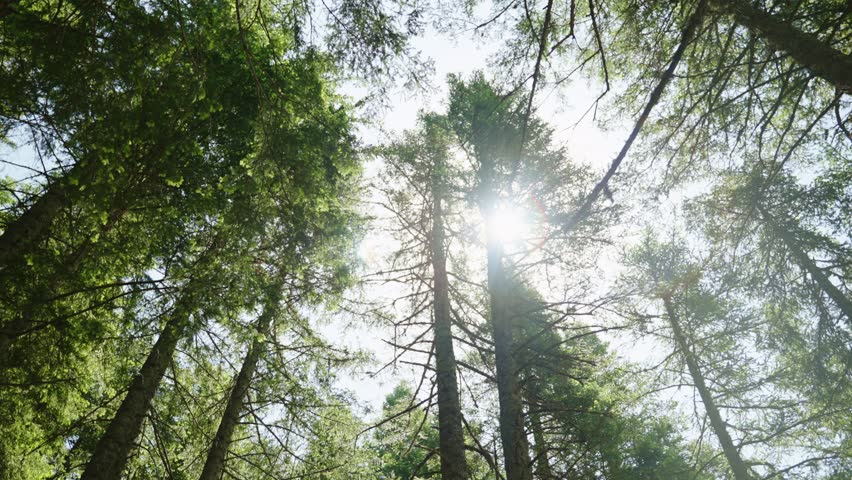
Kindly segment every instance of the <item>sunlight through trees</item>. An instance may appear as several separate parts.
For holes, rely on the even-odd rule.
[[[848,1],[688,0],[508,0],[449,2],[394,0],[69,0],[0,0],[0,480],[60,479],[573,480],[847,480],[852,476],[852,20]]]

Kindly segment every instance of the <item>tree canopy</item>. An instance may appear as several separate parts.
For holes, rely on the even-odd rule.
[[[852,475],[852,20],[845,1],[691,0],[501,0],[452,3],[402,0],[116,0],[0,0],[0,479],[241,479],[396,480],[847,479]]]

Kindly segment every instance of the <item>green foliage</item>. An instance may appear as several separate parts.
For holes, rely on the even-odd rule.
[[[592,202],[583,218],[574,218],[598,179],[597,168],[575,165],[555,139],[564,127],[546,125],[536,113],[579,70],[604,90],[592,105],[607,121],[632,123],[680,43],[684,26],[704,1],[597,0],[588,2],[494,1],[490,9],[476,1],[436,6],[403,0],[258,1],[0,0],[0,142],[5,150],[33,152],[32,164],[14,167],[0,186],[0,479],[79,478],[157,339],[167,330],[181,337],[149,406],[123,478],[198,478],[249,347],[262,348],[225,460],[225,476],[236,478],[397,479],[440,478],[438,421],[431,397],[422,401],[432,376],[430,248],[433,188],[443,197],[452,316],[470,479],[501,477],[494,338],[507,338],[533,462],[536,477],[591,479],[721,479],[731,475],[697,400],[691,416],[682,414],[699,369],[737,449],[755,477],[847,479],[850,466],[852,331],[852,216],[848,86],[830,84],[805,62],[721,0],[709,0],[695,36],[614,182],[621,191]],[[421,113],[418,128],[373,151],[388,168],[376,182],[391,216],[388,280],[407,292],[386,307],[347,298],[361,268],[353,248],[358,237],[376,226],[358,211],[372,192],[362,191],[358,120],[338,89],[341,79],[360,81],[381,104],[394,84],[426,85],[429,66],[410,41],[432,22],[438,31],[459,26],[501,42],[488,73],[449,76],[446,113]],[[427,369],[416,392],[402,383],[386,398],[379,425],[368,425],[354,410],[356,402],[335,384],[366,357],[328,343],[315,327],[323,316],[391,319],[396,336],[415,338],[404,348]],[[851,48],[846,1],[745,2],[780,20],[782,34],[802,33],[847,57]],[[510,245],[483,245],[482,225],[503,204],[529,207],[535,233]],[[661,358],[651,366],[617,360],[605,341],[622,334],[653,344]],[[685,218],[647,217],[662,192],[685,211]],[[632,243],[612,272],[601,252]],[[494,313],[507,313],[508,330],[495,334]],[[487,267],[506,275],[488,289]],[[662,232],[682,219],[686,227],[664,239]],[[599,277],[621,275],[606,292]]]
[[[373,448],[380,463],[375,473],[387,479],[423,479],[435,477],[440,470],[437,456],[433,453],[438,447],[437,419],[418,408],[411,410],[412,405],[417,403],[412,390],[404,384],[400,384],[386,397],[382,412],[382,418],[391,420],[377,427],[374,437],[375,444]]]

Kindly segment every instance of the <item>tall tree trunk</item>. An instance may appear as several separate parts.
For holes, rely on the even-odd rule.
[[[802,249],[791,233],[779,227],[775,226],[774,228],[778,233],[785,245],[792,255],[799,267],[806,271],[811,278],[835,304],[839,308],[850,324],[852,324],[852,301],[835,285],[831,281],[822,269],[818,267],[814,261]]]
[[[19,217],[7,225],[0,236],[0,278],[6,277],[17,268],[25,268],[25,257],[49,236],[52,224],[63,208],[73,205],[81,190],[77,187],[87,186],[93,182],[101,166],[100,162],[82,158],[66,175],[56,179],[38,199]],[[110,228],[124,215],[126,209],[133,204],[136,195],[147,190],[160,178],[156,175],[157,161],[140,161],[138,174],[142,175],[143,180],[134,186],[123,184],[108,201],[111,207]],[[141,158],[162,158],[171,139],[162,139],[146,152],[140,152]],[[121,181],[131,176],[129,172],[125,172]],[[116,212],[120,212],[115,219]]]
[[[39,324],[35,323],[36,311],[47,302],[49,297],[56,294],[63,281],[77,277],[81,266],[88,257],[95,243],[92,239],[88,237],[75,252],[63,258],[63,262],[51,272],[44,288],[30,293],[24,305],[20,309],[20,314],[11,319],[0,326],[0,370],[8,366],[8,357],[10,346],[22,336],[50,325],[52,322],[46,321]],[[107,234],[120,221],[127,212],[127,206],[122,204],[122,206],[113,210],[109,217],[107,223],[101,227],[101,234]]]
[[[789,232],[785,232],[781,236],[785,244],[793,256],[800,267],[805,270],[812,279],[832,300],[841,311],[846,318],[848,322],[852,322],[852,301],[844,295],[837,286],[833,284],[822,269],[818,267],[812,259],[803,251],[795,240],[789,234]]]
[[[810,257],[802,248],[792,231],[782,225],[763,207],[759,205],[758,209],[764,221],[768,226],[782,241],[789,251],[798,266],[805,271],[819,287],[837,306],[850,324],[852,324],[852,301],[835,285],[831,281],[825,273]]]
[[[711,426],[721,445],[724,454],[734,474],[735,480],[752,480],[751,476],[731,438],[701,371],[696,358],[689,345],[670,297],[667,295],[662,297],[670,326],[674,335],[675,341],[685,360],[689,371],[710,420]]]
[[[549,461],[548,451],[544,431],[541,415],[542,409],[541,391],[540,389],[537,376],[533,374],[525,375],[524,382],[526,386],[525,390],[528,407],[528,415],[534,442],[534,445],[532,450],[534,455],[532,461],[534,468],[535,478],[542,480],[555,480]]]
[[[220,480],[223,474],[227,452],[232,439],[233,433],[242,413],[246,397],[259,359],[264,349],[263,335],[267,332],[277,309],[274,305],[268,303],[257,322],[256,329],[258,334],[253,341],[245,357],[230,394],[227,404],[212,444],[210,448],[199,480]],[[280,298],[276,296],[276,301]]]
[[[769,44],[791,56],[796,62],[829,82],[844,93],[852,93],[852,56],[835,49],[820,40],[814,35],[803,32],[787,22],[758,8],[751,0],[711,0],[719,11],[733,15],[736,22],[763,37]]]
[[[70,186],[66,184],[67,178],[62,178],[55,181],[35,203],[19,217],[7,225],[0,238],[0,275],[4,276],[18,268],[25,268],[25,255],[33,250],[47,236],[53,221],[67,203]]]
[[[434,333],[439,423],[439,450],[441,461],[441,479],[446,480],[464,480],[468,476],[464,445],[461,410],[456,372],[457,368],[452,338],[448,280],[444,247],[444,231],[442,205],[442,183],[440,178],[434,178],[432,187],[433,199],[431,253],[434,283]],[[435,168],[440,171],[441,166],[436,164]]]
[[[104,434],[97,443],[95,450],[82,475],[81,480],[112,480],[120,478],[141,429],[154,395],[165,372],[173,357],[178,342],[187,332],[191,323],[190,319],[195,301],[193,291],[197,287],[191,282],[175,308],[169,320],[140,370],[132,380],[128,392]]]
[[[700,0],[682,32],[681,40],[672,57],[667,68],[663,72],[651,93],[640,115],[637,119],[631,132],[602,179],[596,184],[580,206],[562,227],[563,231],[570,231],[590,214],[594,203],[602,193],[611,198],[608,183],[616,173],[629,152],[632,146],[662,95],[666,87],[673,77],[678,66],[682,59],[687,47],[692,41],[704,17],[708,0]]]
[[[541,480],[555,480],[549,461],[548,452],[540,412],[533,409],[539,407],[531,402],[529,417],[534,441],[534,460],[536,477]]]
[[[487,264],[490,305],[490,320],[494,343],[497,384],[500,413],[499,423],[507,480],[532,480],[527,437],[525,433],[521,394],[518,379],[518,375],[513,346],[513,318],[506,302],[507,294],[505,287],[505,272],[502,264],[503,258],[503,247],[497,239],[494,231],[492,206],[485,213],[487,224],[487,247],[488,255]]]

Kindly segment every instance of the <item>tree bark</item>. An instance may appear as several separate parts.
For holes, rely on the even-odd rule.
[[[736,22],[758,34],[774,47],[791,56],[796,62],[832,84],[841,91],[848,94],[852,93],[852,56],[835,49],[820,40],[814,35],[801,31],[788,22],[762,10],[748,0],[712,0],[718,10],[733,16]]]
[[[143,365],[132,381],[127,394],[98,444],[82,475],[80,480],[112,480],[120,478],[136,440],[140,433],[152,400],[162,378],[173,357],[177,344],[189,329],[194,297],[193,291],[196,287],[191,281],[182,297]]]
[[[97,171],[98,163],[83,160],[79,163],[75,164],[67,174],[54,180],[40,197],[19,217],[6,225],[0,237],[0,279],[7,281],[14,281],[15,272],[24,272],[27,268],[26,255],[33,253],[44,240],[48,238],[53,224],[56,218],[64,208],[71,206],[80,191],[72,182],[74,178],[79,185],[90,184]],[[119,194],[115,198],[124,198]]]
[[[0,279],[19,268],[25,268],[25,257],[48,237],[52,224],[62,209],[73,204],[79,195],[82,187],[87,186],[93,182],[101,166],[100,162],[89,159],[82,159],[65,175],[55,180],[35,203],[19,217],[7,225],[0,236]],[[154,185],[153,181],[159,181],[156,172],[157,162],[147,162],[141,161],[139,173],[143,176],[142,184],[133,187],[123,184],[123,188],[117,188],[109,200],[111,207],[110,228],[125,214],[123,210],[132,205],[136,194],[144,192]],[[162,158],[171,139],[163,139],[151,148],[142,158]],[[121,212],[117,218],[112,217],[117,212]],[[130,164],[126,164],[129,170]]]
[[[456,372],[457,368],[452,338],[448,280],[444,247],[444,234],[441,179],[434,177],[432,186],[433,199],[431,253],[434,283],[434,334],[439,424],[439,450],[441,461],[441,478],[445,480],[465,480],[468,476],[462,426],[462,417]],[[436,164],[435,169],[440,170],[441,166]]]
[[[488,258],[487,262],[488,286],[490,301],[490,320],[494,345],[498,395],[500,411],[499,423],[506,473],[506,480],[532,480],[528,444],[524,424],[521,394],[518,379],[518,373],[513,348],[513,318],[506,303],[507,295],[505,288],[505,272],[502,264],[503,248],[495,236],[492,211],[486,208]]]
[[[54,219],[66,204],[70,185],[66,184],[67,178],[60,178],[50,185],[45,193],[26,211],[18,218],[6,226],[0,238],[0,274],[5,275],[17,268],[24,268],[25,262],[25,255],[34,249],[47,235]]]
[[[540,389],[537,376],[534,374],[527,374],[523,380],[526,400],[528,405],[528,415],[534,443],[532,450],[533,455],[532,462],[534,469],[535,478],[541,480],[555,480],[549,461],[548,452],[541,415],[543,408]]]
[[[246,355],[229,396],[227,405],[210,448],[199,480],[220,480],[223,474],[227,452],[232,439],[233,432],[239,421],[247,394],[259,359],[264,349],[265,340],[261,337],[268,331],[276,309],[273,305],[267,305],[257,323],[256,329],[258,334],[253,341]]]
[[[662,297],[670,326],[674,335],[675,341],[685,360],[689,371],[710,420],[711,426],[721,445],[724,454],[734,474],[735,480],[753,480],[751,476],[731,438],[710,391],[706,384],[697,360],[689,345],[682,329],[673,304],[670,297],[666,295]]]

